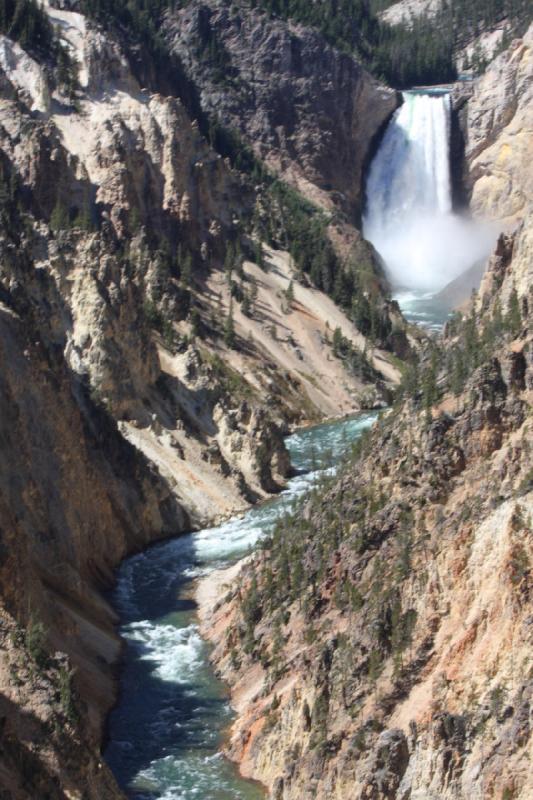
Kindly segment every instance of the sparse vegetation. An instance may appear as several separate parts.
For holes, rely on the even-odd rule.
[[[236,342],[236,337],[234,325],[233,310],[233,306],[231,301],[228,312],[225,322],[224,327],[224,341],[227,347],[231,349],[235,348]]]
[[[348,370],[365,382],[376,382],[380,380],[380,376],[372,366],[365,352],[360,350],[357,346],[343,335],[339,327],[334,330],[332,344],[333,354],[338,358],[344,361]]]
[[[506,19],[515,34],[523,32],[533,17],[530,3],[526,0],[453,0],[446,4],[432,17],[425,15],[397,25],[389,25],[379,20],[377,13],[390,5],[389,0],[342,0],[332,3],[321,0],[311,3],[300,0],[257,0],[259,5],[273,15],[292,19],[318,29],[331,44],[344,51],[358,55],[373,73],[395,87],[402,88],[416,85],[443,83],[455,80],[457,76],[454,60],[456,48],[486,29],[494,26]],[[485,67],[481,56],[475,60],[475,70],[480,71]]]
[[[385,344],[392,330],[392,326],[382,300],[382,292],[377,283],[373,265],[365,258],[360,262],[350,261],[344,264],[336,254],[328,235],[329,217],[281,181],[273,181],[261,194],[258,201],[260,212],[255,215],[255,234],[272,246],[289,250],[294,268],[294,278],[296,282],[309,278],[314,286],[327,294],[344,310],[361,332],[375,343]]]
[[[147,299],[144,304],[144,315],[147,325],[151,328],[157,330],[160,334],[166,346],[171,350],[174,348],[176,340],[176,334],[171,320],[165,316],[153,300]]]

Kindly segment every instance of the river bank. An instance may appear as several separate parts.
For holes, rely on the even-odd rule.
[[[308,492],[319,477],[335,463],[365,428],[371,425],[377,414],[371,413],[298,431],[286,439],[295,473],[279,496],[219,525],[158,545],[126,561],[120,571],[113,602],[122,622],[120,632],[126,644],[119,702],[110,719],[110,740],[105,756],[126,793],[140,800],[210,797],[219,800],[259,800],[264,794],[257,784],[240,778],[233,765],[220,756],[224,737],[234,718],[227,691],[215,675],[209,661],[209,647],[201,636],[204,631],[197,612],[216,602],[225,585],[238,571],[240,562],[296,498]]]

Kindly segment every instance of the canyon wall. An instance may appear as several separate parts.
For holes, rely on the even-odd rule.
[[[471,206],[474,213],[512,225],[526,216],[530,209],[532,168],[530,154],[533,125],[531,74],[531,56],[533,44],[533,25],[521,39],[514,40],[510,47],[496,59],[484,75],[475,82],[472,95],[467,105],[467,145],[465,154],[469,170],[469,182],[472,188]]]
[[[533,361],[532,348],[530,144],[532,140],[530,31],[497,60],[475,87],[468,109],[467,155],[472,183],[474,213],[491,216],[503,233],[489,262],[478,296],[462,316],[447,324],[443,342],[431,345],[404,382],[403,399],[382,420],[345,470],[276,531],[256,559],[244,565],[237,584],[214,605],[203,608],[204,632],[215,643],[214,663],[230,686],[238,716],[226,750],[246,775],[263,781],[276,800],[299,798],[485,798],[524,800],[531,795],[531,585],[533,500],[531,470]]]
[[[507,241],[500,244],[497,257],[490,265],[481,285],[479,303],[484,304],[498,289],[501,302],[507,303],[514,289],[525,298],[532,280],[533,236],[532,213],[533,209],[531,147],[533,139],[533,102],[532,75],[533,25],[522,38],[514,40],[509,49],[498,57],[483,76],[476,82],[473,94],[466,107],[467,142],[465,155],[468,168],[468,178],[471,188],[471,205],[474,215],[491,220],[499,230],[508,235]],[[513,270],[503,269],[503,263],[513,258]],[[503,262],[501,256],[506,252]]]
[[[412,396],[383,418],[352,463],[295,516],[283,522],[257,558],[243,567],[237,583],[212,607],[203,610],[204,632],[215,644],[214,664],[230,686],[237,716],[226,751],[245,775],[263,781],[277,800],[297,798],[444,798],[475,797],[524,800],[531,795],[531,584],[533,500],[531,466],[533,364],[531,358],[531,294],[529,288],[503,307],[496,293],[483,310],[450,328],[441,349],[427,360],[411,388]],[[508,281],[520,281],[502,244],[491,265]]]
[[[221,125],[237,132],[267,166],[314,201],[328,208],[342,209],[352,223],[361,215],[363,201],[362,182],[364,168],[371,154],[374,139],[399,104],[398,94],[370,76],[354,58],[331,47],[318,32],[276,19],[251,8],[229,6],[221,0],[194,0],[180,10],[171,13],[165,36],[197,88],[201,107],[216,118]],[[214,50],[219,56],[218,63],[209,58]]]

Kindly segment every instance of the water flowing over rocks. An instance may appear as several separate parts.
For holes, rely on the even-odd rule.
[[[79,68],[75,91],[56,79],[51,66],[0,36],[0,689],[0,789],[11,800],[117,799],[123,796],[100,754],[106,716],[115,701],[120,645],[115,629],[117,618],[105,597],[120,560],[160,539],[197,528],[277,493],[291,473],[283,438],[290,426],[382,405],[399,379],[399,365],[326,296],[304,280],[293,287],[294,266],[288,253],[243,234],[244,220],[255,212],[256,188],[213,149],[185,102],[132,69],[126,44],[88,20],[70,1],[43,5]],[[277,641],[279,669],[287,657],[290,671],[267,673],[270,646],[252,666],[249,652],[233,654],[231,637],[241,636],[236,589],[212,613],[216,663],[235,692],[239,716],[227,752],[281,798],[412,797],[473,795],[481,779],[488,798],[524,800],[531,789],[528,773],[530,678],[527,669],[531,491],[529,406],[532,384],[529,328],[472,375],[464,392],[424,417],[405,406],[396,433],[383,428],[374,434],[374,450],[354,475],[338,479],[317,513],[303,509],[303,520],[330,534],[331,510],[342,510],[342,529],[372,505],[362,539],[355,524],[333,565],[309,587],[314,597],[312,636],[304,637],[303,611],[295,597],[287,619],[260,618],[260,636]],[[352,225],[362,214],[362,172],[400,98],[314,32],[218,1],[193,2],[169,12],[163,34],[183,63],[205,113],[237,131],[269,168],[334,216],[328,232],[337,252],[364,262],[402,356],[411,355],[399,309],[388,299],[375,255]],[[528,320],[531,259],[527,140],[530,135],[530,32],[495,63],[468,103],[468,161],[474,209],[513,227],[499,243],[477,301],[482,312],[517,310]],[[396,550],[396,532],[405,528],[405,504],[415,508],[419,534],[408,581],[386,599],[345,613],[332,598],[339,580],[379,585],[382,563],[407,562]],[[349,372],[333,345],[335,331],[351,342],[367,374]],[[237,290],[223,269],[228,242],[245,244]],[[221,46],[227,82],[207,69],[201,54],[214,35]],[[258,311],[250,316],[235,301],[234,292],[255,285]],[[300,565],[319,564],[321,554],[310,539]],[[378,496],[367,492],[376,476],[384,483]],[[143,71],[155,72],[148,57]]]
[[[246,775],[261,780],[279,800],[298,798],[404,798],[513,797],[525,800],[531,793],[530,671],[531,515],[531,388],[533,384],[530,314],[527,310],[519,336],[494,350],[494,356],[472,374],[459,396],[446,395],[429,416],[408,402],[380,422],[358,460],[296,518],[284,523],[287,533],[241,570],[233,589],[204,606],[204,632],[214,641],[214,663],[230,686],[238,717],[226,750]],[[288,555],[288,587],[278,599],[277,571],[285,569],[282,553],[292,553],[300,536],[305,536],[304,581],[297,584],[298,568]],[[255,591],[264,599],[251,633],[246,596]],[[248,642],[238,658],[234,654],[238,641]],[[452,332],[445,346],[455,346]]]

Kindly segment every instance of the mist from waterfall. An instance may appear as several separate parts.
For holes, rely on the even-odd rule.
[[[392,284],[397,289],[406,289],[434,293],[479,261],[488,257],[494,243],[494,231],[490,228],[452,213],[452,186],[450,168],[451,102],[448,94],[422,94],[418,92],[404,92],[402,105],[392,119],[371,165],[367,181],[367,201],[363,224],[364,235],[377,249],[384,261]]]

